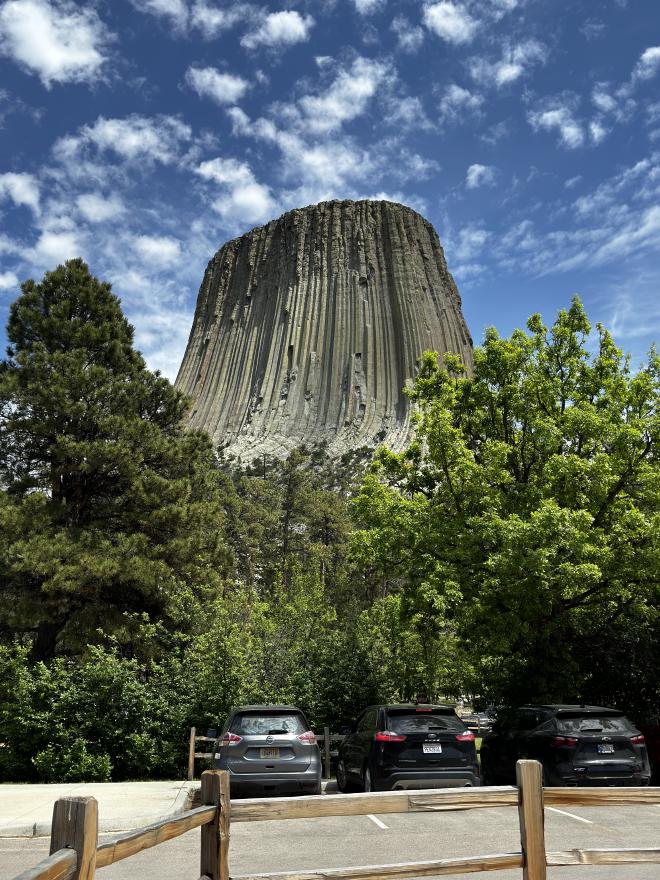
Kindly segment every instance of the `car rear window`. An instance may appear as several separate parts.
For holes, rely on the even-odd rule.
[[[557,722],[558,730],[565,733],[586,732],[592,731],[597,732],[604,731],[611,732],[628,733],[634,729],[632,724],[625,716],[600,714],[588,715],[583,714],[571,716],[561,715],[557,716]]]
[[[230,732],[241,735],[281,735],[285,734],[298,735],[306,732],[307,728],[301,715],[294,713],[278,713],[246,712],[235,715],[230,725]]]
[[[412,733],[424,733],[434,730],[464,730],[465,726],[458,717],[453,713],[440,710],[390,710],[388,714],[387,729],[397,733],[405,734]]]

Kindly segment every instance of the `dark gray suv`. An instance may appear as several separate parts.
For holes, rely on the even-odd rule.
[[[214,748],[214,768],[230,771],[231,795],[244,794],[254,796],[276,794],[321,794],[321,758],[316,739],[302,711],[298,707],[254,705],[233,708]]]

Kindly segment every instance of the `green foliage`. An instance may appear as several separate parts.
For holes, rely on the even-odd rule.
[[[567,699],[587,694],[607,700],[613,696],[611,676],[601,677],[601,669],[616,658],[605,634],[624,633],[623,621],[633,619],[643,625],[644,639],[656,646],[659,573],[660,469],[658,465],[660,361],[653,350],[646,365],[635,375],[603,327],[598,327],[595,355],[586,347],[591,327],[577,298],[548,330],[537,315],[530,319],[528,334],[516,330],[510,339],[501,339],[492,328],[475,354],[474,376],[465,376],[451,357],[440,367],[434,354],[425,355],[411,397],[418,405],[417,436],[400,456],[384,451],[355,504],[362,528],[354,535],[353,556],[383,579],[400,578],[408,615],[420,613],[440,631],[451,628],[475,666],[471,690],[496,701]],[[583,645],[597,643],[604,649],[597,659]],[[626,662],[615,664],[621,683],[628,672]]]
[[[200,614],[201,604],[219,594],[227,562],[223,530],[224,513],[221,486],[209,438],[197,432],[183,432],[182,420],[187,402],[164,378],[147,370],[140,354],[133,349],[133,333],[108,285],[95,279],[81,260],[73,260],[45,275],[41,283],[25,282],[22,295],[11,307],[8,331],[11,346],[0,370],[0,478],[6,490],[0,504],[0,559],[1,625],[5,632],[31,636],[37,658],[81,651],[101,623],[105,632],[121,633],[133,651],[138,649],[131,620],[144,614],[174,630],[186,630]]]
[[[660,655],[660,470],[658,465],[660,362],[655,352],[635,375],[602,327],[594,337],[578,300],[548,330],[537,316],[506,340],[489,329],[469,377],[457,359],[425,355],[410,396],[416,404],[417,436],[403,454],[381,450],[370,473],[357,485],[370,453],[361,449],[337,463],[320,448],[295,450],[284,462],[265,458],[242,470],[217,461],[207,436],[183,430],[186,402],[163,377],[147,371],[116,297],[77,259],[25,286],[10,315],[8,356],[0,371],[0,780],[63,781],[180,777],[185,771],[189,727],[218,729],[232,706],[249,703],[299,704],[316,728],[349,722],[370,702],[452,699],[469,692],[493,702],[579,698],[622,706],[641,720],[660,705],[656,670]]]

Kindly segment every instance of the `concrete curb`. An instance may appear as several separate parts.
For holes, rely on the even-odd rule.
[[[194,792],[194,783],[187,782],[182,784],[174,802],[172,809],[165,813],[154,812],[137,816],[127,817],[116,817],[103,820],[102,807],[99,811],[99,834],[125,832],[134,830],[162,820],[171,819],[191,808]],[[16,822],[7,822],[0,824],[0,838],[16,838],[49,837],[51,830],[51,820],[45,821],[29,822],[23,820]]]
[[[192,808],[195,794],[200,788],[200,782],[183,782],[173,802],[172,809],[165,813],[154,812],[128,817],[117,817],[104,819],[102,807],[99,811],[99,834],[128,832],[160,821],[170,819]],[[45,837],[50,836],[51,826],[51,820],[32,822],[22,821],[0,823],[0,838],[22,838]],[[336,781],[332,779],[328,780],[323,779],[322,784],[322,792],[329,794],[337,793]]]

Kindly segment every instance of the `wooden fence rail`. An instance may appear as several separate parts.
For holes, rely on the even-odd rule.
[[[229,801],[229,775],[224,771],[205,771],[202,775],[201,806],[171,819],[166,819],[130,833],[119,835],[99,845],[97,806],[95,798],[75,797],[58,799],[54,808],[49,857],[14,880],[93,880],[95,871],[201,826],[200,877],[204,880],[379,880],[452,875],[521,868],[523,880],[546,880],[546,866],[660,864],[660,848],[576,849],[560,852],[546,852],[544,829],[544,806],[558,804],[569,806],[660,804],[660,788],[543,788],[541,764],[526,759],[517,763],[517,787],[510,786],[407,792],[393,792]],[[230,876],[229,866],[230,823],[256,821],[407,812],[436,812],[517,805],[520,825],[521,851],[416,862]]]

